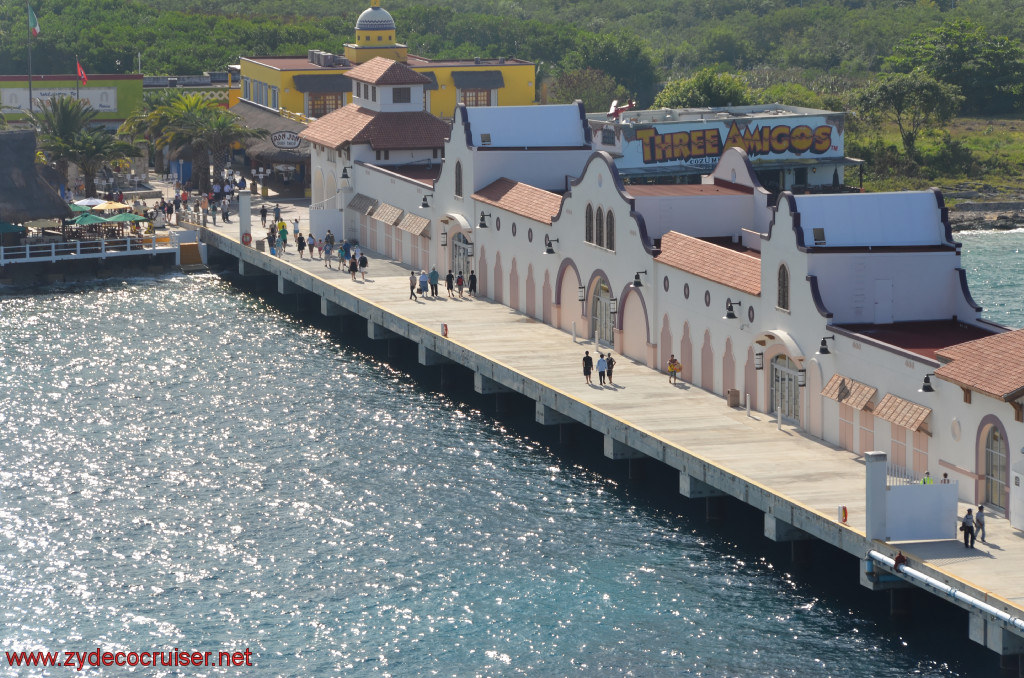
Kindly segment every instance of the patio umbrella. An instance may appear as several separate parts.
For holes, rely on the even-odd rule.
[[[101,223],[107,223],[108,219],[89,213],[85,213],[71,220],[71,222],[80,225],[87,225]]]
[[[91,207],[92,206],[72,204],[70,205],[72,212],[79,213],[86,212],[90,211]]]
[[[80,200],[74,202],[75,205],[92,207],[106,202],[105,200],[98,198],[88,198]]]
[[[22,234],[26,233],[27,229],[23,226],[17,225],[11,223],[5,222],[0,221],[0,234],[11,233],[17,233]]]
[[[92,211],[101,211],[121,209],[127,209],[131,207],[130,205],[118,202],[108,202],[104,201],[92,207]]]
[[[124,212],[111,217],[106,220],[108,223],[117,222],[137,222],[150,221],[149,218],[129,212]]]

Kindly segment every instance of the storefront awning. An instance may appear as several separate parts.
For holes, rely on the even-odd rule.
[[[374,219],[392,226],[397,225],[403,214],[403,210],[387,203],[381,203],[376,209],[373,214]]]
[[[398,228],[414,235],[429,238],[429,233],[428,228],[431,221],[427,218],[410,213],[406,213],[402,218],[398,224]]]
[[[866,408],[876,393],[877,389],[836,373],[821,392],[822,396],[835,400],[842,404],[848,405],[858,410],[862,410]]]
[[[293,76],[293,83],[296,90],[302,93],[343,93],[352,91],[352,81],[344,75],[336,73],[328,73],[326,74],[303,74]]]
[[[361,193],[357,193],[348,204],[346,208],[367,216],[372,215],[380,202]]]
[[[461,90],[484,90],[499,89],[505,87],[502,72],[497,70],[479,71],[472,71],[453,71],[451,75],[454,83],[457,88]]]
[[[875,416],[912,431],[917,431],[922,428],[927,418],[931,413],[931,409],[890,394],[886,394],[874,411]]]

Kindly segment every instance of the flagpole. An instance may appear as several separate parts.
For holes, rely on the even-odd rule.
[[[80,69],[80,64],[77,53],[76,55],[76,99],[80,99],[79,84],[80,86],[81,78],[79,71]]]
[[[32,52],[31,48],[32,44],[32,33],[31,20],[29,21],[28,41],[28,83],[29,105],[29,112],[31,115],[33,111],[32,96]],[[29,18],[31,19],[31,8],[28,2],[26,4],[29,14]]]

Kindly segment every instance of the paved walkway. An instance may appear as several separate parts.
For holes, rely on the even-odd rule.
[[[438,298],[409,300],[409,267],[371,252],[367,280],[352,281],[347,273],[327,269],[321,260],[300,260],[292,245],[282,260],[354,295],[439,334],[441,322],[448,325],[450,339],[651,434],[807,508],[835,523],[838,504],[849,507],[849,528],[864,537],[865,478],[864,465],[857,455],[830,445],[783,424],[781,431],[769,416],[726,407],[724,399],[690,384],[671,385],[666,375],[617,354],[614,386],[586,385],[580,365],[584,349],[594,354],[594,346],[573,340],[570,335],[499,304],[479,298],[448,299],[442,281]],[[898,544],[913,565],[937,575],[957,579],[963,588],[1004,600],[1020,608],[1024,600],[1024,539],[1003,518],[988,516],[988,542],[971,551],[955,540]],[[226,224],[213,230],[238,242],[238,224]],[[968,506],[962,503],[959,511],[962,516]]]

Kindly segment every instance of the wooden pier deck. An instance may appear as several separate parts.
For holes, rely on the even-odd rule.
[[[667,375],[616,354],[615,387],[587,386],[581,368],[582,353],[595,347],[504,306],[482,299],[448,299],[442,281],[437,299],[409,300],[408,268],[371,253],[367,281],[351,281],[349,274],[325,268],[322,261],[300,260],[293,248],[280,259],[239,245],[237,224],[203,230],[203,240],[210,246],[280,279],[279,289],[302,289],[321,296],[337,310],[360,314],[382,328],[410,340],[437,357],[453,359],[502,385],[531,397],[551,410],[604,433],[624,446],[661,460],[681,471],[681,482],[699,480],[689,488],[695,497],[712,488],[764,510],[767,519],[780,521],[779,533],[820,539],[863,559],[873,549],[892,556],[901,549],[913,567],[1017,617],[1024,617],[1024,537],[999,516],[989,516],[987,542],[969,551],[957,540],[891,544],[865,539],[865,466],[859,455],[842,450],[784,424],[779,431],[774,419],[765,414],[726,407],[725,399],[691,384],[670,385]],[[1024,654],[1024,643],[1014,647],[1015,637],[993,642],[992,621],[972,612],[971,638],[1005,654]],[[838,522],[837,506],[848,507],[848,524]],[[448,324],[448,338],[441,337],[441,323]],[[960,516],[969,505],[960,505]]]

